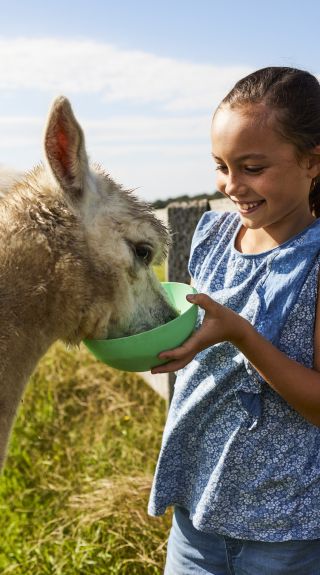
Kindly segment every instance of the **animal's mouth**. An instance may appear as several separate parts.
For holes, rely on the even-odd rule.
[[[133,320],[131,324],[126,328],[119,330],[110,330],[108,337],[108,339],[118,339],[123,337],[127,337],[140,334],[141,333],[149,331],[162,325],[166,324],[175,319],[181,314],[177,309],[172,306],[170,306],[165,314],[159,312],[153,316],[153,321],[143,321],[141,318],[138,322]],[[141,317],[141,312],[140,313],[140,319]]]
[[[179,310],[173,306],[172,306],[170,310],[170,312],[168,316],[168,319],[162,323],[167,323],[172,320],[177,318],[181,314],[180,310]]]
[[[171,304],[169,304],[166,314],[161,313],[160,315],[159,312],[156,316],[156,325],[152,327],[158,327],[158,326],[166,324],[175,319],[180,315],[180,311]],[[148,328],[151,329],[153,328]]]

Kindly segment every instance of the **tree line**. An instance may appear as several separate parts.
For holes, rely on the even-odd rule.
[[[167,207],[169,203],[176,202],[188,202],[205,199],[210,200],[222,198],[225,196],[217,191],[210,193],[204,193],[192,196],[188,195],[183,195],[176,197],[172,198],[172,197],[165,199],[159,199],[151,203],[154,209],[163,209]]]

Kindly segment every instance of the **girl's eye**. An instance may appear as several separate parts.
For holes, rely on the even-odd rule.
[[[225,172],[227,171],[227,167],[226,166],[221,164],[217,164],[215,168],[217,172],[218,171]]]
[[[244,172],[251,174],[257,174],[261,173],[264,169],[264,166],[245,166],[242,168]],[[217,164],[215,170],[223,173],[227,173],[228,172],[228,168],[226,165],[222,164]]]
[[[245,169],[247,172],[255,174],[262,172],[263,169],[265,169],[261,166],[246,166]]]

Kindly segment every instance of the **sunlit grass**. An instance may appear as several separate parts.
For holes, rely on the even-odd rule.
[[[166,274],[166,266],[165,262],[159,265],[154,265],[153,268],[159,280],[159,281],[164,282],[162,281],[167,281]]]
[[[57,343],[41,362],[29,385],[17,419],[4,472],[0,482],[0,521],[2,533],[0,547],[0,574],[31,575],[119,575],[159,574],[163,572],[164,555],[170,520],[170,512],[163,518],[150,518],[146,511],[151,480],[159,448],[166,410],[165,404],[137,375],[115,371],[98,362],[84,349],[69,351]]]

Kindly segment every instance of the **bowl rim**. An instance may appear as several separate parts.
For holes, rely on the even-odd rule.
[[[109,338],[95,339],[86,338],[82,341],[91,343],[98,342],[103,342],[105,345],[113,342],[117,342],[122,343],[126,340],[132,340],[148,334],[154,333],[162,329],[166,326],[172,325],[172,323],[179,321],[184,316],[196,307],[196,304],[190,304],[189,308],[177,317],[170,321],[166,323],[151,329],[135,334],[118,338],[107,339]],[[165,282],[160,282],[162,286],[170,284],[178,285],[182,285],[190,288],[190,294],[195,294],[198,292],[194,286],[186,284],[182,282],[173,282],[167,281]]]

